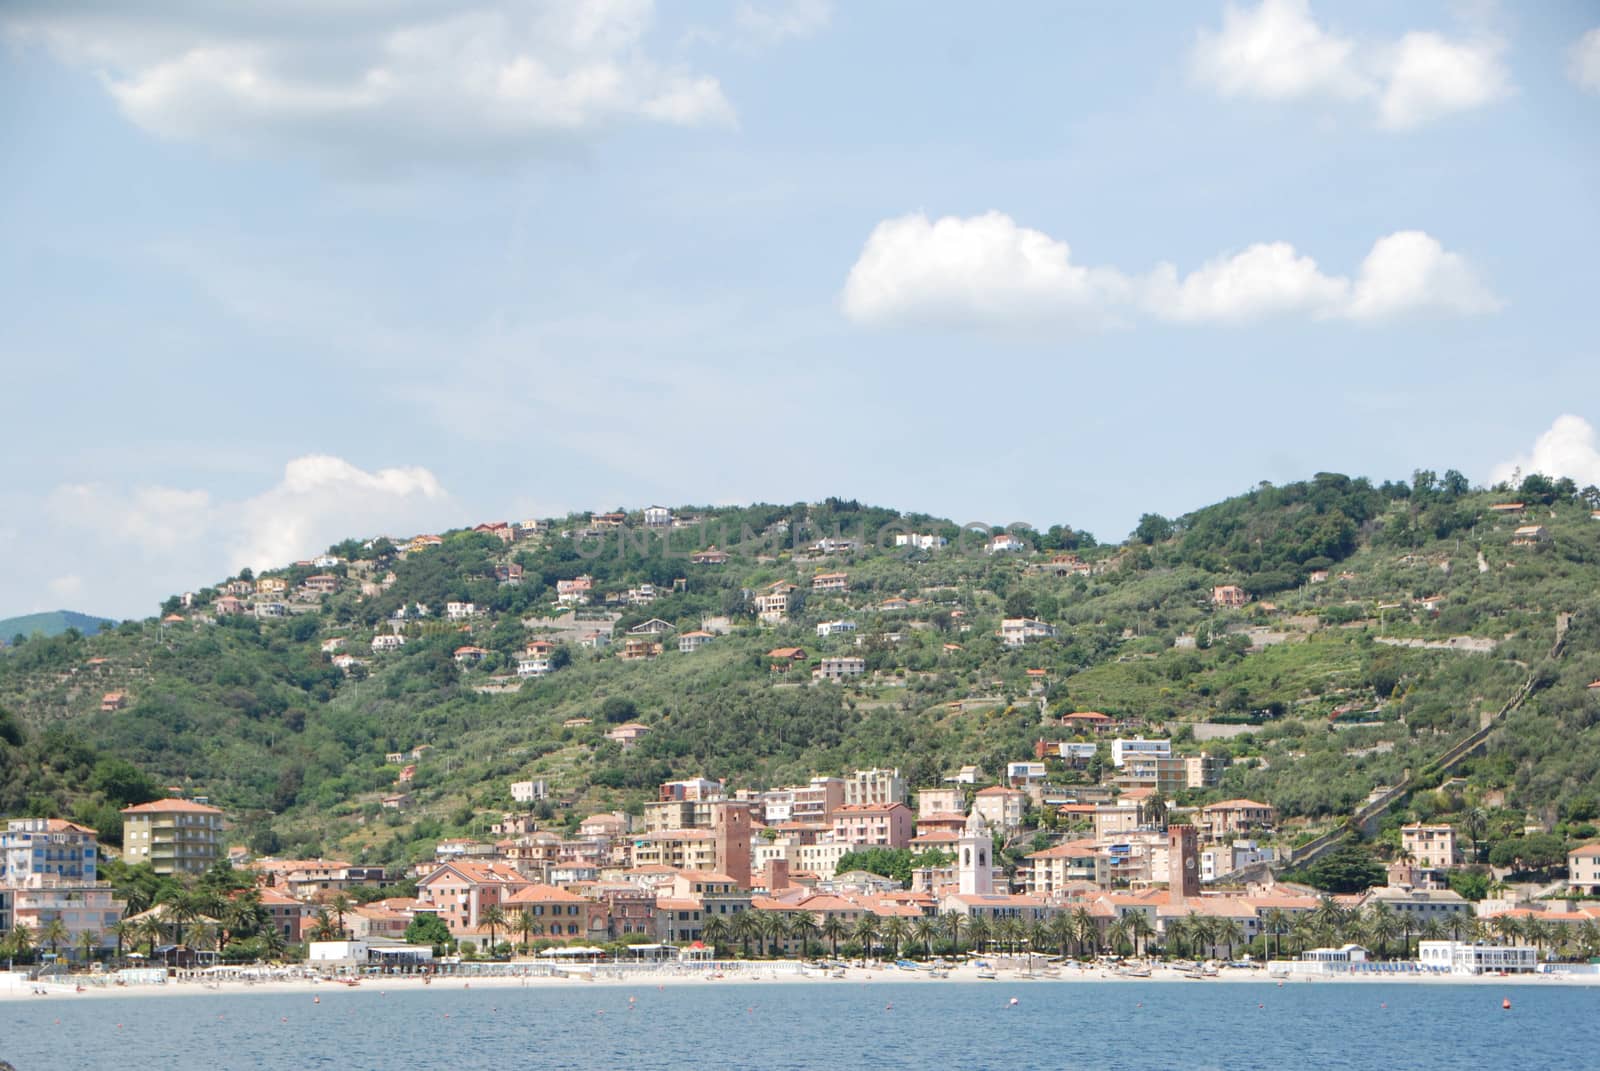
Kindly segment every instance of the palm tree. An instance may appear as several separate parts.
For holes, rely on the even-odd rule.
[[[1050,941],[1056,946],[1059,955],[1065,958],[1069,953],[1069,949],[1076,939],[1077,935],[1076,925],[1070,913],[1063,911],[1055,914],[1050,918],[1047,924]]]
[[[923,945],[925,957],[931,955],[931,945],[932,941],[939,931],[939,924],[935,919],[927,916],[921,916],[912,922],[912,931],[917,941]]]
[[[807,909],[791,913],[788,919],[788,936],[798,943],[799,954],[801,958],[805,958],[811,939],[820,929],[816,915]]]
[[[185,927],[200,917],[202,913],[201,898],[189,890],[176,886],[165,891],[159,901],[165,905],[165,915],[173,927],[173,944],[184,945]]]
[[[1516,917],[1507,915],[1503,915],[1493,920],[1492,924],[1494,928],[1505,942],[1509,944],[1516,944],[1523,933],[1523,929]]]
[[[1487,941],[1494,931],[1493,923],[1486,918],[1475,916],[1467,922],[1467,929],[1470,939],[1475,942]]]
[[[86,965],[92,960],[96,949],[100,947],[101,935],[93,929],[85,929],[79,932],[76,942],[83,961]]]
[[[1430,918],[1424,923],[1419,932],[1420,940],[1439,941],[1444,939],[1450,934],[1444,923],[1436,918]]]
[[[760,935],[762,939],[761,955],[766,956],[770,954],[774,955],[778,954],[778,947],[789,935],[789,923],[781,912],[765,912],[760,922]]]
[[[975,951],[981,953],[992,935],[992,926],[988,917],[981,914],[969,917],[967,925],[969,939]]]
[[[1049,920],[1042,918],[1036,918],[1028,922],[1025,929],[1029,952],[1029,965],[1030,971],[1032,964],[1031,957],[1036,952],[1042,955],[1047,955],[1052,939],[1052,931]]]
[[[525,953],[531,944],[531,938],[536,929],[543,930],[539,917],[535,915],[531,906],[524,906],[516,915],[514,923],[523,938],[522,947]],[[721,922],[720,918],[711,920]]]
[[[800,953],[805,954],[809,939],[819,933],[826,938],[830,956],[838,960],[838,942],[841,938],[850,937],[850,924],[841,916],[830,914],[819,926],[815,916],[808,911],[800,911],[790,921],[790,925],[800,938]]]
[[[1142,955],[1148,955],[1148,945],[1149,939],[1154,933],[1154,926],[1144,911],[1138,910],[1127,916],[1129,924],[1129,930],[1134,940],[1136,952]]]
[[[897,915],[891,917],[884,923],[883,930],[884,939],[888,942],[890,958],[898,958],[900,948],[907,938],[910,927],[905,917]]]
[[[1088,951],[1091,957],[1098,953],[1100,934],[1098,924],[1087,906],[1080,906],[1072,914],[1073,929],[1080,948]]]
[[[1236,919],[1221,920],[1216,935],[1226,945],[1226,959],[1232,961],[1235,946],[1244,943],[1247,939],[1242,924]]]
[[[69,941],[71,937],[70,931],[63,920],[58,915],[46,923],[40,933],[40,941],[49,944],[52,956],[57,956],[59,951],[59,944],[64,941]]]
[[[714,957],[717,955],[718,946],[727,942],[732,931],[732,926],[724,916],[714,915],[706,920],[702,930],[702,937],[705,943],[710,946]]]
[[[495,953],[496,945],[495,936],[498,929],[506,928],[511,924],[502,906],[498,903],[492,903],[481,910],[479,919],[481,927],[486,927],[489,932],[488,954],[492,957]],[[343,931],[342,920],[338,927],[342,935]]]
[[[1184,918],[1169,918],[1164,929],[1164,946],[1168,955],[1180,950],[1186,950],[1186,943],[1189,939],[1188,924]]]
[[[1401,924],[1390,907],[1382,901],[1378,901],[1368,909],[1366,927],[1377,947],[1379,959],[1386,958],[1387,945],[1401,932]]]
[[[1539,919],[1531,917],[1523,925],[1523,931],[1525,938],[1535,944],[1537,957],[1543,958],[1543,943],[1553,937],[1552,924],[1548,924]]]
[[[1593,919],[1589,919],[1580,925],[1577,937],[1578,944],[1583,954],[1587,957],[1594,957],[1600,954],[1600,924]]]
[[[1318,924],[1314,911],[1296,915],[1291,924],[1291,932],[1297,953],[1302,953],[1316,940],[1318,932]]]
[[[1335,902],[1330,894],[1325,894],[1321,897],[1318,907],[1311,912],[1311,917],[1315,925],[1316,932],[1326,941],[1331,942],[1340,932],[1347,920],[1345,911]]]
[[[1209,919],[1203,918],[1195,910],[1189,910],[1184,917],[1184,931],[1188,938],[1189,943],[1188,954],[1190,958],[1197,959],[1202,958],[1198,949],[1210,943],[1210,930]]]
[[[260,945],[263,957],[269,960],[276,960],[281,959],[287,948],[287,942],[281,930],[276,925],[269,925],[262,928],[259,934]]]
[[[955,910],[951,910],[944,913],[942,917],[942,927],[945,935],[951,944],[953,954],[960,955],[962,951],[961,944],[961,937],[963,929],[968,929],[969,916]]]
[[[1111,921],[1106,931],[1106,942],[1108,954],[1121,955],[1124,946],[1132,946],[1129,938],[1130,932],[1130,921],[1127,915],[1119,915]]]
[[[309,933],[310,940],[319,941],[330,941],[337,939],[338,931],[333,921],[325,909],[319,909]]]
[[[17,922],[5,939],[5,952],[9,964],[12,959],[28,959],[36,947],[33,928],[26,923]]]
[[[1023,935],[1023,927],[1020,919],[1014,916],[1006,916],[996,921],[995,933],[1003,951],[1014,953],[1019,946]]]
[[[125,944],[135,939],[136,924],[130,922],[124,918],[113,923],[109,929],[116,942],[116,956],[119,961],[122,957]]]
[[[1263,915],[1264,932],[1274,938],[1272,958],[1281,958],[1281,950],[1282,938],[1290,923],[1289,915],[1282,908],[1272,907]]]
[[[755,912],[751,911],[738,913],[734,918],[731,926],[732,936],[740,941],[744,956],[748,958],[750,951],[750,942],[752,938],[758,937],[761,923]]]
[[[338,928],[341,936],[347,936],[348,932],[344,924],[345,915],[353,910],[355,905],[351,898],[343,892],[339,892],[329,900],[328,905],[336,919]],[[502,922],[505,917],[502,910],[501,914]]]
[[[864,913],[858,920],[854,929],[855,938],[862,948],[863,958],[871,958],[880,933],[882,922],[876,914]]]
[[[221,915],[225,931],[229,940],[238,937],[249,937],[257,934],[266,920],[261,906],[259,892],[252,888],[236,895],[222,906]]]
[[[148,950],[146,955],[153,957],[156,946],[166,939],[165,926],[159,915],[149,914],[137,924],[138,936],[147,942]]]

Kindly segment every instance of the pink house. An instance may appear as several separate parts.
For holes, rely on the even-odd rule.
[[[865,804],[843,805],[835,809],[831,816],[832,832],[836,841],[875,847],[903,848],[908,846],[915,835],[915,818],[911,809],[904,804],[896,802],[887,804]]]

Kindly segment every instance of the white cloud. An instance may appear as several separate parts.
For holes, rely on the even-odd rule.
[[[1400,40],[1389,60],[1386,83],[1379,102],[1379,123],[1388,129],[1402,130],[1452,113],[1478,108],[1508,93],[1510,79],[1499,59],[1500,46],[1492,42],[1452,42],[1432,33],[1409,33]]]
[[[1311,13],[1308,0],[1265,0],[1254,10],[1225,6],[1221,32],[1201,31],[1193,56],[1194,73],[1202,80],[1213,84],[1224,95],[1284,99],[1326,91],[1342,96],[1359,96],[1371,91],[1371,85],[1355,67],[1355,42],[1322,30]]]
[[[48,584],[48,588],[56,597],[69,602],[77,599],[84,589],[83,579],[75,574],[67,574],[51,579]]]
[[[1067,242],[1018,224],[1000,212],[977,216],[930,219],[918,213],[884,221],[874,228],[846,280],[840,304],[848,319],[868,325],[906,324],[1023,329],[1042,326],[1103,327],[1121,323],[1138,311],[1177,323],[1240,323],[1280,314],[1373,321],[1414,314],[1471,315],[1495,311],[1501,306],[1466,260],[1421,231],[1398,232],[1375,241],[1355,280],[1325,273],[1312,258],[1285,242],[1260,243],[1211,260],[1184,276],[1166,262],[1143,276],[1115,268],[1074,265]]]
[[[1437,240],[1420,231],[1403,231],[1379,239],[1362,263],[1347,312],[1351,318],[1367,320],[1420,312],[1472,315],[1497,311],[1502,305],[1461,255],[1444,250]]]
[[[1510,77],[1500,58],[1501,44],[1494,39],[1452,40],[1431,32],[1412,32],[1394,41],[1361,42],[1328,31],[1316,21],[1308,0],[1264,0],[1253,9],[1226,5],[1220,32],[1200,32],[1190,59],[1195,77],[1223,95],[1281,100],[1322,95],[1346,100],[1369,99],[1376,107],[1376,122],[1385,129],[1404,130],[1453,113],[1480,108],[1510,92]]]
[[[1571,53],[1569,71],[1574,82],[1583,89],[1600,93],[1600,26],[1585,33],[1573,47]]]
[[[1536,472],[1552,478],[1568,477],[1581,486],[1600,485],[1600,436],[1586,419],[1572,414],[1564,414],[1557,417],[1551,426],[1535,440],[1532,451],[1496,466],[1491,475],[1492,483],[1512,480],[1517,471],[1524,475]]]
[[[45,42],[67,61],[95,70],[129,119],[156,134],[241,148],[284,144],[349,161],[396,157],[430,159],[526,153],[550,142],[623,122],[642,121],[684,126],[732,121],[733,112],[716,78],[651,58],[645,44],[654,13],[652,0],[481,0],[459,7],[418,0],[388,4],[345,2],[181,9],[158,15],[136,6],[19,0],[0,20],[14,37]]]
[[[1007,215],[993,211],[972,218],[944,217],[934,221],[919,213],[882,221],[873,230],[847,278],[842,299],[844,314],[860,323],[924,322],[948,325],[1023,326],[1042,323],[1084,323],[1102,326],[1116,307],[1127,300],[1130,282],[1116,270],[1073,265],[1067,244],[1036,230],[1019,226]]]
[[[1326,315],[1344,306],[1350,289],[1347,279],[1325,276],[1311,257],[1299,254],[1289,242],[1257,243],[1240,253],[1212,260],[1179,281],[1174,266],[1162,263],[1151,276],[1146,301],[1150,310],[1160,317],[1183,322],[1208,321],[1242,321],[1275,314],[1294,313]]]
[[[102,593],[111,582],[171,583],[174,590],[214,581],[246,565],[256,569],[281,566],[311,555],[346,537],[382,534],[401,536],[448,525],[456,507],[435,476],[425,468],[400,467],[366,471],[336,456],[310,455],[289,461],[278,484],[257,493],[234,497],[166,487],[115,488],[101,484],[64,485],[52,492],[46,502],[45,516],[61,531],[87,533],[102,544],[100,550],[79,560],[98,567],[97,573],[82,565],[91,592]]]
[[[759,43],[773,44],[789,39],[801,39],[812,36],[828,26],[832,16],[832,3],[828,0],[741,0],[734,12],[734,25],[747,39]]]

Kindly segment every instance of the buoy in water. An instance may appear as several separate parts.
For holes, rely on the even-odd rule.
[[[1019,999],[1015,997],[1011,997],[1009,1001],[1009,1006],[1017,1006],[1019,1003]]]
[[[313,1001],[314,1004],[320,1004],[320,996],[314,996]]]
[[[1511,1010],[1511,1002],[1508,998],[1504,998],[1502,1002],[1502,1010]]]

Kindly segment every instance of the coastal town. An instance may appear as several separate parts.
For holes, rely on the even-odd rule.
[[[155,981],[179,970],[224,969],[260,951],[327,972],[438,969],[439,963],[600,960],[899,959],[1013,953],[1132,964],[1151,956],[1202,964],[1279,964],[1300,974],[1406,970],[1453,974],[1589,970],[1580,963],[1600,953],[1600,863],[1600,843],[1572,851],[1565,881],[1540,891],[1499,887],[1475,903],[1449,888],[1448,875],[1462,860],[1455,830],[1446,825],[1408,825],[1382,884],[1335,896],[1272,877],[1274,809],[1243,798],[1184,812],[1147,787],[1131,787],[1100,801],[1054,805],[1042,796],[1030,762],[1018,762],[995,784],[967,767],[940,785],[913,789],[895,768],[864,769],[759,793],[700,778],[664,783],[641,815],[590,814],[569,835],[544,828],[533,811],[504,813],[487,840],[454,837],[438,842],[434,858],[399,872],[337,860],[257,857],[230,843],[225,813],[201,799],[168,798],[125,808],[121,863],[170,880],[170,895],[133,905],[104,876],[113,863],[91,829],[57,818],[11,818],[0,833],[0,953],[36,962],[31,978],[120,971],[126,979]],[[997,864],[997,852],[1020,836],[1035,844],[1009,873]],[[191,890],[221,872],[232,878],[230,891],[202,904]],[[907,863],[908,880],[852,865],[853,859]],[[1118,739],[1112,745],[1124,762],[1154,742]],[[516,798],[537,803],[545,787],[537,782],[512,785]],[[1036,822],[1047,812],[1073,831],[1049,834]],[[247,946],[233,942],[258,931],[266,940]]]

